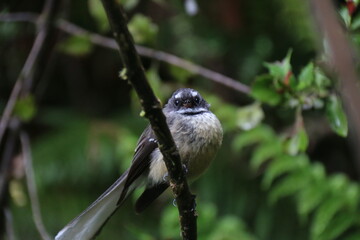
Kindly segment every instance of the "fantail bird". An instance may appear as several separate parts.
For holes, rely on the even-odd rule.
[[[122,204],[135,188],[145,185],[145,190],[136,202],[135,207],[136,212],[141,212],[162,193],[170,186],[167,177],[167,170],[155,136],[150,126],[148,126],[141,135],[136,147],[132,163],[129,169],[122,174],[119,179],[82,213],[74,219],[59,232],[55,238],[57,240],[84,240],[91,239],[99,232],[102,227],[111,216]],[[208,167],[222,143],[223,131],[220,123],[216,116],[209,109],[210,106],[197,91],[187,88],[183,88],[174,92],[163,109],[170,131],[177,147],[183,164],[186,171],[186,177],[191,181],[203,173]]]

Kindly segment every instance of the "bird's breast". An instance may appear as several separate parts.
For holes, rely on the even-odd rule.
[[[183,115],[168,119],[168,123],[173,137],[178,149],[181,159],[187,170],[187,177],[191,180],[196,178],[202,174],[208,167],[221,144],[223,135],[221,124],[214,114],[210,112],[206,112],[201,114],[188,116]],[[152,161],[149,174],[150,180],[151,178],[155,184],[164,180],[164,176],[167,172],[166,166],[165,166],[162,155],[158,149],[152,153]]]

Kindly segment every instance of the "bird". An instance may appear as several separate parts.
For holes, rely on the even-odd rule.
[[[137,144],[131,165],[105,192],[77,217],[75,218],[61,230],[56,235],[55,240],[83,240],[94,239],[108,220],[123,203],[130,194],[138,187],[145,186],[145,190],[137,200],[135,204],[135,212],[141,213],[159,196],[169,187],[169,182],[167,170],[155,134],[149,125],[143,132],[140,137]],[[210,104],[202,97],[198,91],[190,88],[180,88],[174,92],[162,110],[166,118],[167,123],[179,153],[188,181],[192,182],[202,174],[209,166],[216,154],[222,143],[223,135],[223,130],[220,122],[216,116],[210,111]]]

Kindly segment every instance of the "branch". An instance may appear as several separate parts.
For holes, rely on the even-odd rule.
[[[46,230],[42,220],[39,201],[36,187],[33,167],[32,160],[30,144],[29,137],[27,133],[21,131],[20,136],[21,146],[24,164],[25,164],[25,172],[27,184],[33,215],[33,219],[35,223],[37,229],[41,236],[43,240],[48,240],[52,239]]]
[[[8,207],[6,207],[2,210],[4,210],[4,213],[6,225],[6,235],[8,240],[14,240],[16,239],[14,229],[13,220],[10,208]]]
[[[1,213],[6,207],[4,200],[7,195],[6,189],[9,181],[8,174],[9,174],[14,153],[14,148],[17,146],[18,134],[21,124],[18,118],[11,118],[15,106],[17,101],[20,96],[25,96],[29,94],[33,84],[33,76],[39,61],[44,55],[44,47],[48,41],[48,36],[56,15],[57,7],[60,1],[50,0],[46,0],[41,14],[36,19],[37,33],[33,45],[11,93],[0,120],[0,146],[5,145],[4,156],[1,160],[0,179],[0,205]],[[15,15],[17,20],[28,20],[34,21],[34,15],[29,14]],[[4,135],[7,129],[10,129],[5,142]],[[2,222],[0,224],[3,225],[6,223]],[[51,238],[44,237],[44,239],[49,239]]]
[[[2,117],[0,121],[0,145],[2,141],[11,116],[17,100],[19,98],[21,91],[24,94],[29,91],[32,85],[32,76],[36,65],[39,60],[41,51],[44,46],[52,23],[55,17],[56,6],[58,1],[52,0],[47,0],[44,7],[42,14],[37,18],[38,25],[38,33],[36,37],[33,45],[22,69],[11,93],[8,101],[5,107]],[[20,15],[20,14],[15,15],[16,19],[21,20],[28,20],[33,19],[34,16],[29,13]]]
[[[14,121],[10,121],[9,131],[7,137],[7,141],[4,143],[3,150],[0,157],[1,162],[0,163],[0,211],[4,211],[4,206],[6,206],[7,193],[8,189],[8,181],[10,173],[11,163],[12,160],[16,150],[18,133],[19,121],[16,119],[11,119]],[[1,225],[0,228],[1,230]],[[1,239],[1,234],[0,237]]]
[[[195,64],[189,61],[183,59],[171,54],[161,51],[152,49],[147,47],[136,45],[136,49],[139,55],[155,59],[159,61],[165,62],[181,68],[198,75],[228,87],[237,91],[244,94],[250,94],[250,89],[247,85],[243,84],[232,78],[226,76],[219,73]],[[78,26],[63,19],[59,19],[56,23],[57,27],[68,34],[82,36],[87,36],[92,43],[100,46],[108,48],[117,50],[118,48],[116,43],[113,39],[99,35],[100,34],[93,33]],[[35,22],[34,14],[28,13],[16,13],[14,14],[4,14],[0,15],[0,21],[24,21]]]
[[[181,232],[183,239],[189,239],[193,240],[197,238],[196,226],[195,198],[190,192],[182,166],[180,156],[177,149],[166,122],[166,119],[162,111],[161,103],[155,96],[146,78],[144,70],[139,57],[134,46],[133,40],[128,30],[126,18],[123,11],[116,0],[102,0],[103,5],[112,28],[115,39],[119,47],[121,59],[124,65],[121,75],[123,79],[129,81],[136,91],[142,105],[146,117],[148,118],[159,143],[159,147],[164,159],[170,178],[170,185],[176,200],[180,217]]]
[[[323,0],[310,0],[311,7],[317,28],[328,45],[329,52],[328,56],[330,65],[335,71],[338,77],[339,82],[338,87],[348,118],[349,116],[350,134],[356,144],[354,148],[357,153],[358,161],[357,160],[358,172],[360,172],[360,154],[357,146],[360,141],[360,96],[359,81],[353,59],[353,51],[352,51],[348,40],[343,29],[340,25],[331,1]]]

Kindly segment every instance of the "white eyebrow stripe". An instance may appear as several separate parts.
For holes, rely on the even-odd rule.
[[[178,92],[180,93],[177,93],[174,97],[178,99],[179,98],[181,98],[182,94],[182,92]]]
[[[198,92],[196,91],[191,91],[192,98],[193,97],[194,97],[198,95]]]

